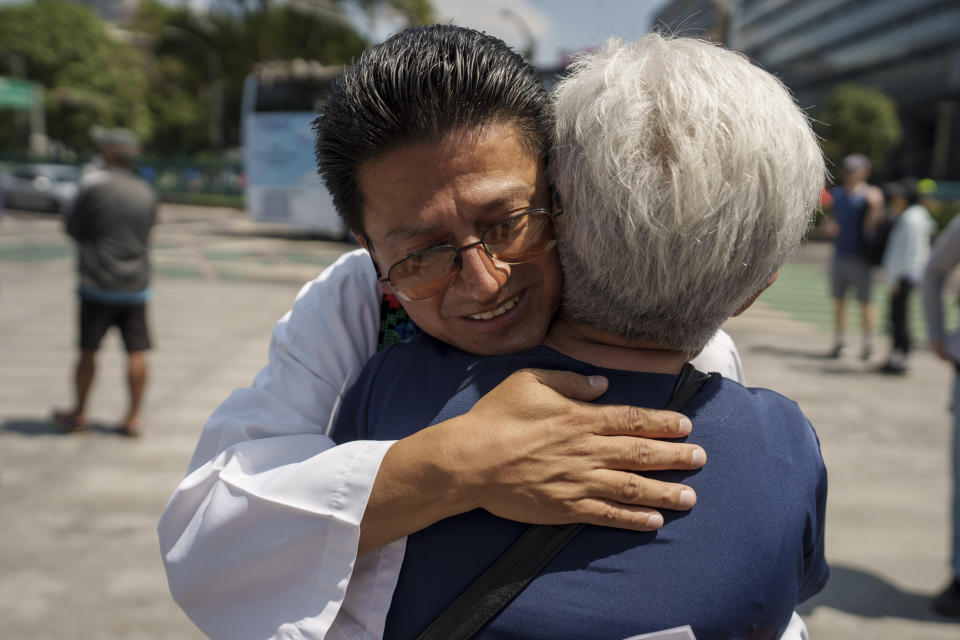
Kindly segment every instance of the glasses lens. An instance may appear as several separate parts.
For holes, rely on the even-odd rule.
[[[441,293],[456,274],[455,251],[452,247],[435,247],[412,255],[392,266],[389,272],[389,282],[400,297],[410,300],[424,299]]]
[[[483,236],[483,242],[490,252],[499,260],[510,263],[523,262],[552,249],[556,242],[556,231],[552,216],[545,211],[531,211],[510,218],[488,229]]]

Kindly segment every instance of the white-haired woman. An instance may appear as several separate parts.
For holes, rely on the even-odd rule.
[[[600,401],[664,407],[687,363],[726,319],[746,308],[775,279],[777,271],[799,243],[818,200],[825,167],[809,121],[777,80],[736,54],[705,42],[648,35],[631,46],[616,41],[581,59],[557,93],[557,135],[550,166],[564,213],[556,219],[565,281],[562,307],[544,345],[520,354],[477,359],[426,337],[387,350],[371,362],[347,397],[332,436],[339,441],[397,438],[417,431],[429,443],[431,427],[421,431],[419,424],[495,408],[507,377],[537,375],[523,368],[564,369],[607,378],[609,387]],[[823,588],[829,573],[823,554],[826,474],[815,433],[795,403],[767,390],[751,389],[717,377],[704,384],[684,409],[695,425],[687,441],[701,443],[710,459],[700,472],[662,472],[652,477],[683,482],[697,492],[698,504],[688,513],[669,512],[660,531],[643,533],[586,525],[542,570],[529,585],[474,637],[507,638],[618,638],[690,624],[697,638],[778,638],[788,628],[795,605]],[[491,514],[482,500],[470,511],[441,521],[407,537],[403,565],[385,621],[385,637],[415,637],[525,530],[522,524]],[[457,455],[466,462],[457,476],[437,482],[483,482],[484,465],[461,452],[438,451],[437,456]],[[530,456],[530,445],[497,441],[503,458]],[[569,501],[582,499],[571,482]],[[636,490],[626,481],[623,494]]]

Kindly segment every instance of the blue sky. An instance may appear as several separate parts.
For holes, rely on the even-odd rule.
[[[534,62],[543,67],[558,64],[563,53],[572,53],[583,48],[598,45],[611,35],[629,40],[638,38],[649,30],[656,13],[668,0],[432,0],[440,21],[453,23],[478,29],[499,37],[520,51],[527,47],[527,40],[520,22],[526,25],[534,39],[535,47]],[[375,16],[372,26],[363,16],[353,16],[355,21],[375,40],[380,40],[396,30],[396,22],[384,14]]]
[[[525,49],[528,41],[520,22],[526,26],[533,38],[535,46],[534,62],[541,66],[553,66],[560,62],[562,55],[600,44],[609,36],[616,36],[629,40],[638,38],[648,31],[656,13],[669,0],[431,0],[441,22],[449,22],[478,29],[499,37],[518,50]],[[399,22],[394,17],[383,12],[375,16],[372,22],[359,10],[349,10],[348,14],[352,21],[377,42],[397,30]],[[208,0],[164,0],[173,4],[184,2],[196,8],[208,5]],[[24,0],[0,0],[1,4]],[[349,9],[352,3],[343,3]]]

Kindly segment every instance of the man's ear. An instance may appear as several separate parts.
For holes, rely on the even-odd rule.
[[[378,280],[383,277],[378,263],[376,255],[369,242],[363,237],[357,234],[353,234],[358,244],[363,248],[367,250],[370,255]],[[385,294],[392,294],[393,292],[388,282],[382,282],[380,285],[381,292]]]
[[[760,295],[776,281],[779,275],[779,270],[777,270],[770,278],[764,286],[758,291],[733,314],[733,317],[738,316],[747,310],[757,299]]]

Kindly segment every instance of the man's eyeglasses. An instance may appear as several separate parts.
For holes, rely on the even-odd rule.
[[[441,245],[416,252],[395,263],[388,269],[386,277],[381,277],[378,269],[378,281],[382,283],[388,282],[400,298],[406,300],[421,300],[440,294],[452,283],[462,266],[461,253],[479,245],[490,258],[508,264],[516,264],[528,261],[552,249],[556,243],[556,219],[563,211],[552,212],[541,208],[523,212],[487,227],[481,231],[479,241],[457,248],[451,245]]]

